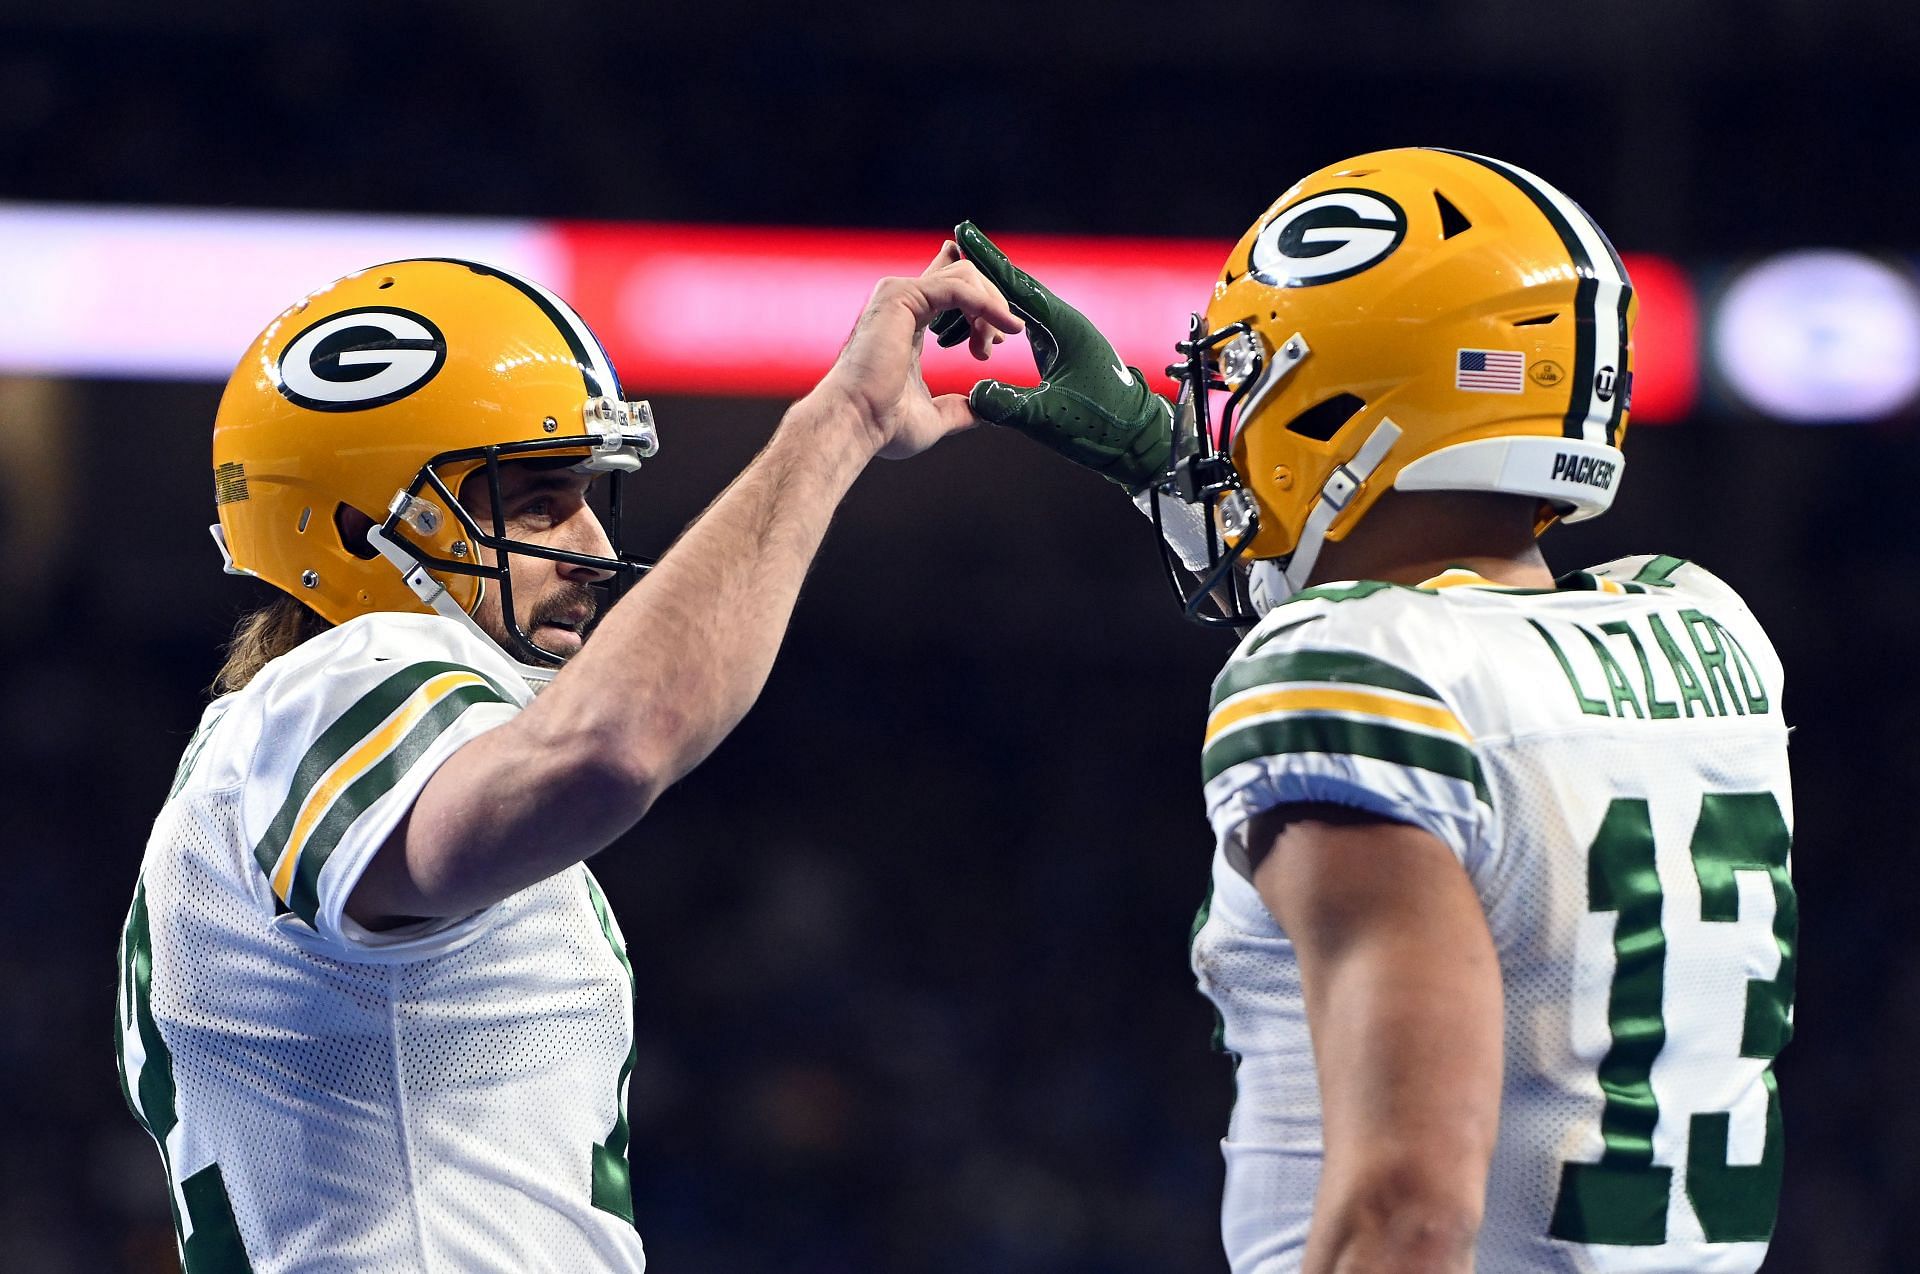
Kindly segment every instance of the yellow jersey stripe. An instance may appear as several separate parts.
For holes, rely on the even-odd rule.
[[[1414,587],[1424,590],[1433,590],[1460,587],[1489,587],[1498,588],[1502,586],[1468,569],[1455,567],[1420,583]]]
[[[1293,687],[1249,695],[1224,704],[1210,716],[1203,746],[1211,744],[1218,736],[1249,718],[1282,711],[1337,711],[1357,713],[1440,730],[1471,744],[1472,735],[1457,716],[1443,705],[1432,701],[1413,702],[1363,689],[1324,687]]]
[[[398,711],[343,758],[328,775],[315,785],[302,807],[272,876],[272,891],[284,902],[288,900],[300,853],[315,826],[339,792],[370,767],[405,735],[408,729],[449,693],[463,685],[486,685],[485,680],[474,672],[449,670],[425,681],[401,706]]]

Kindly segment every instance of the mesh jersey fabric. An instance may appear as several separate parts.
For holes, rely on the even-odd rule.
[[[1220,1016],[1223,1047],[1236,1058],[1237,1097],[1224,1147],[1223,1236],[1234,1274],[1280,1274],[1300,1268],[1322,1157],[1318,1089],[1296,956],[1247,876],[1246,821],[1272,806],[1305,801],[1345,804],[1424,828],[1453,849],[1481,901],[1501,964],[1505,1018],[1501,1119],[1476,1257],[1481,1274],[1545,1271],[1750,1273],[1764,1258],[1778,1187],[1781,1126],[1770,1061],[1789,1034],[1796,906],[1788,873],[1792,813],[1779,659],[1744,602],[1705,570],[1669,557],[1631,557],[1564,578],[1557,590],[1502,589],[1457,571],[1416,589],[1373,583],[1311,589],[1273,611],[1244,640],[1216,681],[1203,762],[1207,808],[1216,836],[1209,902],[1193,937],[1192,970]]]
[[[437,767],[464,743],[512,718],[532,697],[512,663],[494,646],[440,616],[383,613],[350,620],[269,663],[246,688],[209,705],[149,839],[122,943],[116,1032],[124,1096],[161,1148],[186,1270],[578,1271],[644,1269],[628,1188],[625,1088],[633,1064],[633,988],[622,935],[585,865],[576,865],[469,916],[370,933],[343,914],[355,881]]]

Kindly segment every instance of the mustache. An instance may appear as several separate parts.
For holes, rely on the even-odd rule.
[[[598,616],[599,608],[597,597],[588,586],[581,584],[569,584],[558,592],[543,599],[534,608],[528,625],[530,629],[549,622],[572,624],[575,616],[582,616],[577,625],[583,629],[591,624]]]

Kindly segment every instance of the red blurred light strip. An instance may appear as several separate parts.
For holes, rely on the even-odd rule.
[[[559,228],[573,265],[570,299],[607,344],[626,382],[647,392],[792,395],[809,389],[833,360],[879,277],[920,273],[941,241],[936,234],[658,225],[563,225]],[[1203,305],[1226,248],[1207,241],[1078,238],[1013,234],[995,238],[1012,258],[1082,310],[1108,334],[1127,361],[1141,367],[1164,389],[1174,342],[1185,337],[1187,313]],[[985,374],[1031,384],[1035,369],[1023,339],[1002,346],[987,365],[959,350],[926,349],[923,367],[935,392],[963,390]]]
[[[806,392],[829,366],[875,282],[884,275],[918,273],[936,237],[921,233],[562,223],[558,231],[573,267],[569,297],[606,343],[626,382],[640,392],[787,396]],[[1186,331],[1186,314],[1201,307],[1230,245],[1208,241],[1012,235],[995,236],[1011,258],[1081,309],[1111,338],[1125,361],[1145,370],[1158,389],[1172,391],[1164,371]],[[1696,315],[1692,292],[1679,268],[1665,258],[1631,253],[1626,262],[1641,298],[1633,420],[1654,425],[1684,418],[1697,398]],[[964,390],[983,375],[1032,384],[1035,370],[1023,339],[1004,344],[985,365],[960,350],[927,349],[923,366],[935,392]]]
[[[1634,375],[1630,424],[1667,425],[1683,420],[1695,409],[1699,391],[1698,314],[1696,296],[1684,272],[1669,259],[1649,254],[1625,253],[1622,258],[1639,299],[1639,312],[1634,339]]]
[[[939,243],[939,233],[582,223],[35,205],[0,202],[0,373],[225,379],[245,345],[274,312],[338,275],[408,255],[465,256],[525,272],[571,300],[606,342],[633,392],[792,396],[806,391],[830,365],[878,277],[920,272]],[[1229,245],[1210,241],[996,234],[1014,259],[1084,311],[1160,389],[1189,312],[1202,307]],[[1682,271],[1665,258],[1631,254],[1626,260],[1642,299],[1633,418],[1644,424],[1682,419],[1693,409],[1698,390],[1696,301]],[[963,390],[984,374],[1030,384],[1035,372],[1023,340],[1014,340],[981,365],[961,350],[926,350],[926,378],[936,391]]]

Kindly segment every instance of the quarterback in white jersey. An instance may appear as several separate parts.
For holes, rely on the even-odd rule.
[[[129,1101],[163,1146],[174,1181],[186,1269],[256,1269],[641,1269],[628,1180],[625,1085],[632,1066],[633,990],[621,934],[586,865],[576,864],[471,915],[374,932],[356,923],[343,906],[353,886],[439,764],[463,744],[514,717],[532,695],[500,648],[437,616],[390,613],[360,617],[309,639],[209,707],[155,827],[122,944],[120,1048]]]
[[[974,408],[1124,485],[1162,529],[1170,577],[1190,617],[1243,633],[1214,687],[1203,750],[1206,809],[1216,839],[1209,902],[1194,926],[1191,963],[1235,1062],[1237,1099],[1227,1139],[1223,1237],[1234,1274],[1347,1271],[1748,1273],[1764,1259],[1780,1189],[1784,1133],[1771,1065],[1790,1035],[1797,910],[1788,868],[1792,818],[1778,660],[1740,598],[1706,571],[1671,557],[1630,558],[1555,581],[1535,541],[1548,526],[1604,513],[1623,475],[1636,302],[1625,268],[1597,224],[1557,188],[1511,164],[1461,152],[1409,148],[1362,155],[1311,174],[1285,192],[1236,245],[1181,350],[1179,404],[1158,398],[1086,321],[963,224],[955,238],[1035,327],[1041,386],[975,385]]]
[[[117,1037],[123,1096],[159,1146],[187,1274],[282,1271],[640,1271],[625,1095],[634,1063],[634,981],[619,927],[584,861],[638,821],[659,793],[703,759],[753,702],[773,660],[801,580],[840,498],[873,456],[908,457],[974,420],[962,398],[929,396],[918,376],[918,340],[938,307],[957,305],[978,324],[977,354],[1020,321],[950,244],[919,278],[882,280],[834,369],[787,413],[768,445],[656,566],[618,553],[618,483],[658,446],[648,405],[625,400],[602,346],[569,306],[535,282],[474,262],[411,259],[361,271],[303,299],[267,326],[230,380],[214,430],[215,534],[233,572],[259,577],[281,595],[246,619],[151,835],[121,943]],[[611,486],[606,525],[592,503]]]

